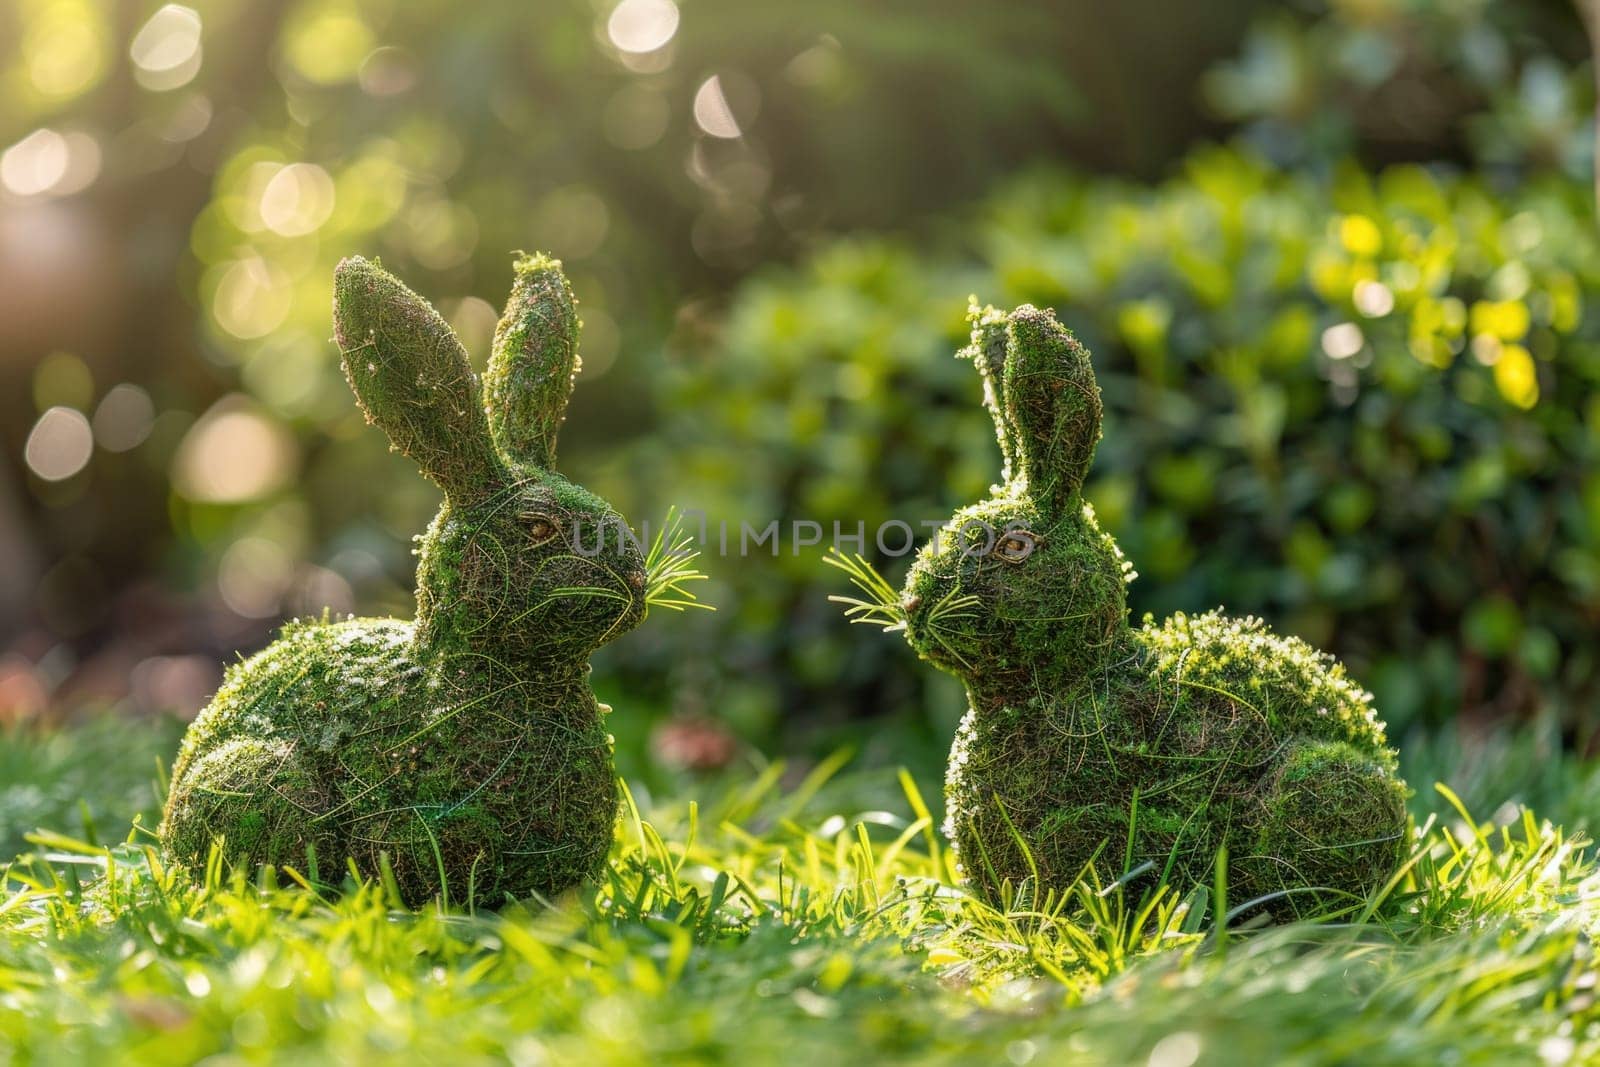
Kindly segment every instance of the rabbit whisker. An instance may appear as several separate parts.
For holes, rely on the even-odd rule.
[[[697,569],[693,562],[701,556],[698,550],[688,551],[694,539],[692,535],[682,531],[682,516],[671,506],[645,557],[646,584],[645,599],[647,607],[660,607],[668,610],[683,611],[689,608],[716,610],[712,605],[700,603],[693,592],[684,587],[684,583],[706,580],[708,576]]]
[[[896,591],[877,571],[872,564],[859,554],[849,557],[833,546],[823,558],[823,562],[844,572],[855,587],[863,594],[864,598],[830,595],[828,601],[846,606],[845,613],[852,623],[865,623],[877,625],[887,632],[903,630],[907,624],[906,614]]]

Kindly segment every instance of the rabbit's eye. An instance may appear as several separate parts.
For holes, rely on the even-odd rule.
[[[557,529],[554,523],[545,516],[536,514],[525,514],[521,517],[528,524],[528,528],[531,539],[537,544],[547,541],[557,533]]]
[[[1009,530],[997,539],[992,553],[1005,562],[1016,564],[1024,561],[1031,555],[1037,546],[1039,538],[1028,530]]]

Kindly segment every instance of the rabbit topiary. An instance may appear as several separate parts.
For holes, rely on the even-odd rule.
[[[214,840],[233,863],[343,868],[348,856],[368,875],[389,867],[404,902],[416,907],[438,895],[488,905],[524,895],[558,893],[598,870],[609,848],[618,803],[608,735],[587,678],[591,652],[639,624],[661,587],[620,517],[606,502],[554,472],[556,437],[579,365],[576,306],[558,260],[522,256],[481,388],[453,331],[429,304],[376,264],[357,257],[342,261],[335,272],[334,323],[346,375],[365,414],[444,491],[444,503],[418,547],[416,620],[360,619],[289,624],[274,644],[228,671],[220,691],[189,728],[175,764],[159,837],[168,855],[196,872],[205,868]],[[687,576],[680,561],[664,581],[671,587]]]
[[[1181,884],[1210,883],[1219,849],[1226,845],[1231,899],[1262,899],[1264,908],[1282,916],[1349,902],[1385,882],[1406,849],[1405,787],[1368,694],[1347,677],[1342,666],[1297,639],[1274,636],[1256,619],[1231,620],[1215,613],[1129,626],[1124,593],[1133,571],[1080,492],[1100,434],[1101,402],[1087,350],[1048,312],[1024,305],[1009,313],[973,308],[972,345],[960,353],[976,362],[1002,450],[1006,473],[988,500],[962,509],[915,560],[899,596],[860,559],[832,561],[850,571],[869,599],[841,598],[859,620],[901,629],[917,654],[965,682],[970,704],[954,741],[946,778],[946,826],[966,878],[993,899],[1005,882],[1062,889],[1091,868],[1104,883],[1136,868]]]

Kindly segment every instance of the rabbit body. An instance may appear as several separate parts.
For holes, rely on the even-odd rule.
[[[405,902],[416,907],[437,896],[483,904],[565,890],[599,869],[610,844],[617,803],[609,739],[588,680],[588,654],[643,619],[646,579],[640,551],[608,504],[553,472],[554,439],[577,366],[575,305],[555,260],[523,257],[483,387],[448,327],[428,304],[372,263],[347,259],[336,276],[335,321],[346,370],[365,412],[446,491],[440,513],[419,544],[417,620],[363,619],[289,624],[275,644],[229,670],[215,699],[196,718],[180,747],[160,833],[167,854],[194,870],[202,871],[216,841],[230,863],[288,865],[338,880],[348,856],[368,876],[389,870]]]
[[[920,655],[964,680],[971,701],[952,748],[946,783],[946,828],[968,880],[993,897],[1006,882],[1064,889],[1090,868],[1104,885],[1133,869],[1183,885],[1211,882],[1219,849],[1227,846],[1230,900],[1266,899],[1269,911],[1290,914],[1364,895],[1390,877],[1406,849],[1405,787],[1368,694],[1347,677],[1342,666],[1297,639],[1274,636],[1256,619],[1233,620],[1214,613],[1129,626],[1124,593],[1133,571],[1079,492],[1099,435],[1100,401],[1087,351],[1048,313],[1024,306],[1011,313],[977,312],[970,356],[978,363],[1006,462],[1006,476],[990,499],[961,510],[912,565],[901,599],[908,640]]]

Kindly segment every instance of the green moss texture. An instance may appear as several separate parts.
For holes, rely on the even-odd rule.
[[[290,624],[277,642],[228,671],[220,691],[194,722],[180,747],[160,833],[167,854],[192,869],[203,869],[215,841],[232,864],[283,864],[337,884],[349,860],[366,876],[392,875],[402,897],[413,908],[438,897],[484,905],[564,891],[598,870],[609,847],[617,802],[609,736],[587,678],[592,651],[638,624],[646,612],[647,575],[640,548],[608,504],[554,472],[556,436],[579,364],[575,302],[557,260],[523,256],[481,387],[452,331],[430,305],[373,262],[347,258],[335,272],[334,322],[345,372],[364,411],[445,492],[443,506],[419,544],[416,620],[360,619]]]
[[[1079,493],[1100,435],[1101,402],[1087,350],[1047,312],[1025,305],[1010,313],[974,309],[971,347],[1001,444],[1006,474],[989,499],[963,509],[915,561],[898,605],[907,638],[919,655],[964,680],[971,699],[947,768],[947,827],[967,879],[992,896],[1006,883],[1064,888],[1090,868],[1106,883],[1138,867],[1142,878],[1211,884],[1218,851],[1226,845],[1231,901],[1255,900],[1279,916],[1349,903],[1385,882],[1406,851],[1405,788],[1369,697],[1336,662],[1297,639],[1272,635],[1259,620],[1209,614],[1129,625],[1124,592],[1134,572]]]

